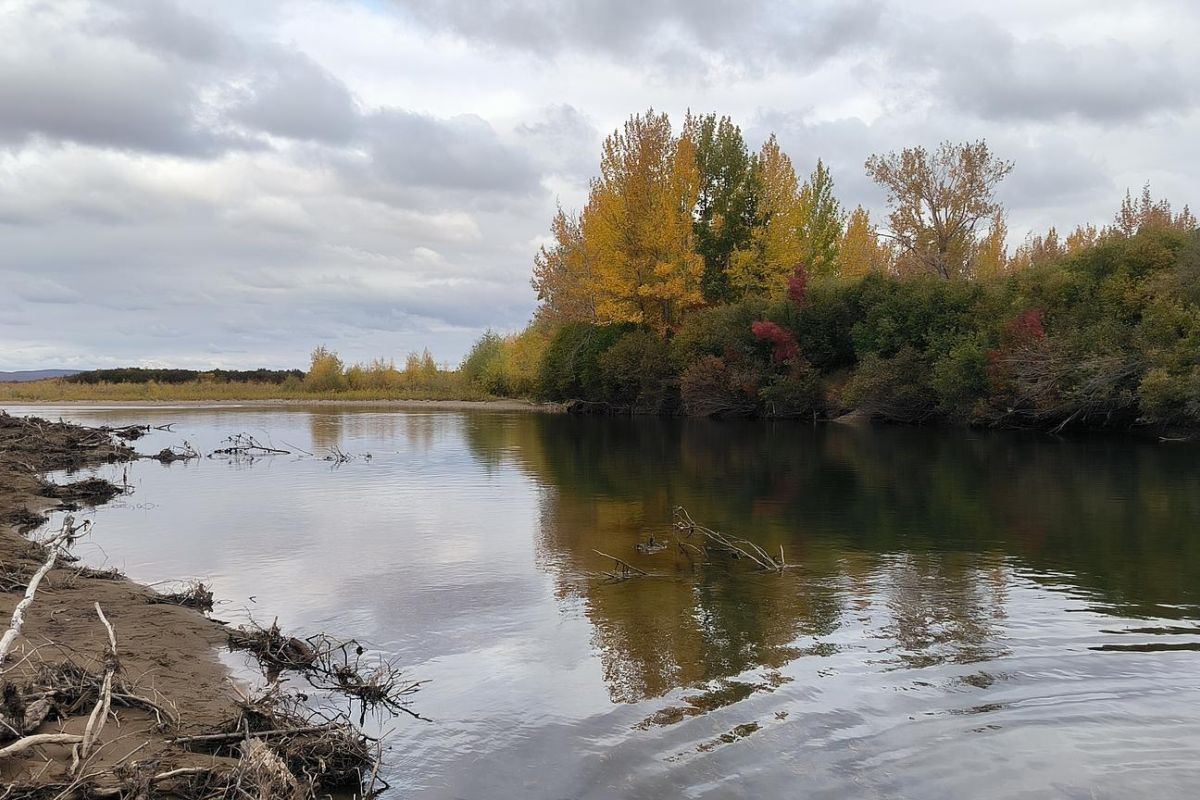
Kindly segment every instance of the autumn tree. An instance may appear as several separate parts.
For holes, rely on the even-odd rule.
[[[541,247],[535,257],[532,284],[542,304],[540,314],[547,320],[557,322],[594,320],[596,316],[594,278],[580,219],[576,216],[569,216],[559,207],[552,223],[553,245]]]
[[[739,127],[733,124],[729,117],[718,117],[714,114],[695,116],[689,114],[685,120],[683,136],[690,141],[695,151],[699,182],[694,225],[696,249],[704,260],[703,295],[709,303],[728,301],[733,297],[727,273],[733,253],[748,246],[753,222],[755,197],[752,172],[753,161]]]
[[[1036,235],[1030,234],[1014,253],[1010,263],[1010,269],[1016,271],[1041,264],[1054,262],[1066,255],[1067,247],[1060,239],[1056,228],[1052,226],[1044,235]]]
[[[827,275],[835,272],[837,250],[843,229],[844,217],[840,204],[834,195],[832,175],[822,161],[818,160],[815,170],[800,189],[797,210],[797,233],[801,242],[801,259],[813,275]]]
[[[907,262],[947,279],[969,275],[977,242],[977,228],[982,221],[992,218],[1002,208],[995,198],[996,187],[1012,170],[1013,163],[996,158],[983,140],[973,143],[956,144],[946,141],[931,153],[922,147],[907,148],[897,153],[870,156],[865,165],[867,174],[888,191],[890,236],[899,245]]]
[[[970,273],[977,277],[987,279],[1001,277],[1009,271],[1009,261],[1006,242],[1008,230],[1006,218],[1002,208],[997,208],[992,217],[988,230],[976,246],[971,261]]]
[[[881,240],[867,210],[860,205],[851,212],[847,219],[837,250],[837,274],[844,278],[857,279],[873,272],[887,272],[890,265],[891,255],[889,246]]]
[[[1114,218],[1114,231],[1121,236],[1131,237],[1140,231],[1152,228],[1170,229],[1189,232],[1197,228],[1197,220],[1186,204],[1179,214],[1174,213],[1170,202],[1165,199],[1155,200],[1152,196],[1149,183],[1145,183],[1139,198],[1135,200],[1128,189],[1120,209]]]
[[[593,278],[596,319],[602,322],[628,322],[644,324],[663,334],[676,326],[683,310],[703,304],[704,259],[696,253],[692,212],[698,201],[700,179],[694,144],[686,137],[674,137],[668,116],[650,111],[632,117],[604,142],[599,177],[593,181],[590,198],[582,220],[581,229]]]
[[[790,158],[780,149],[775,136],[771,135],[761,148],[752,170],[756,199],[754,223],[747,246],[735,252],[730,258],[729,283],[738,296],[763,296],[778,300],[785,293],[787,280],[797,264],[801,263],[804,252],[799,234],[799,182]]]

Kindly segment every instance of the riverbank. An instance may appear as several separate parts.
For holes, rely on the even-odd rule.
[[[87,765],[89,771],[109,771],[137,751],[137,759],[155,761],[161,770],[212,764],[213,758],[183,751],[171,745],[170,736],[216,727],[236,712],[232,687],[216,652],[227,638],[219,625],[196,611],[178,606],[149,603],[153,592],[114,573],[93,571],[79,566],[65,556],[46,573],[29,604],[21,630],[0,670],[0,682],[4,687],[4,707],[0,714],[10,729],[0,731],[0,748],[18,738],[10,728],[21,710],[23,735],[83,734],[91,707],[87,702],[69,704],[57,697],[45,720],[33,727],[26,688],[45,684],[50,674],[75,675],[83,683],[105,672],[109,636],[96,611],[97,604],[115,629],[122,687],[154,703],[113,709],[119,723],[103,727]],[[134,451],[108,434],[72,425],[0,416],[0,570],[6,582],[0,595],[0,619],[9,620],[36,572],[49,558],[49,549],[23,535],[44,522],[46,512],[106,498],[96,483],[50,484],[41,476],[49,471],[78,469],[134,459]],[[0,780],[7,784],[59,785],[70,782],[71,744],[49,744],[29,748],[0,760]],[[176,718],[167,734],[163,716]]]
[[[0,397],[0,407],[19,410],[23,407],[33,408],[48,405],[65,405],[85,407],[102,406],[137,408],[142,407],[156,408],[167,407],[189,408],[219,406],[237,407],[244,406],[273,406],[288,407],[331,406],[378,407],[398,410],[530,412],[547,413],[561,413],[565,411],[564,405],[557,403],[540,403],[517,399],[472,400],[370,399],[333,399],[324,397],[315,399],[293,398],[190,400],[182,399],[122,399],[110,400],[82,399],[8,400]]]
[[[231,629],[199,610],[212,607],[211,594],[163,595],[111,571],[80,566],[70,547],[82,536],[103,536],[103,524],[94,528],[80,507],[100,505],[120,495],[123,489],[96,477],[55,485],[43,476],[143,458],[120,439],[140,437],[146,427],[110,430],[0,413],[0,620],[0,781],[11,790],[2,797],[224,797],[234,786],[260,797],[311,797],[342,787],[360,791],[374,764],[365,735],[344,720],[307,715],[300,696],[276,686],[261,694],[238,691],[217,652],[237,638],[268,636],[313,657],[283,667],[300,671],[315,669],[321,652],[271,630]],[[32,540],[26,535],[45,524],[50,511],[68,511],[59,529]],[[358,673],[345,673],[352,688],[362,688]],[[253,651],[264,665],[278,653]]]

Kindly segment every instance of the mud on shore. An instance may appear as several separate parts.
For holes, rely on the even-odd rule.
[[[217,650],[228,643],[230,631],[198,610],[162,601],[162,596],[114,572],[82,568],[65,549],[38,584],[35,576],[51,557],[51,548],[26,536],[46,522],[48,510],[76,510],[104,503],[120,492],[117,486],[95,478],[51,484],[45,473],[130,461],[140,456],[110,431],[0,413],[0,637],[14,625],[14,613],[32,585],[37,589],[26,605],[23,623],[6,656],[0,643],[0,799],[94,797],[309,797],[332,789],[320,771],[328,760],[348,766],[336,779],[356,778],[348,794],[357,794],[373,763],[364,736],[345,723],[312,725],[285,696],[251,700],[235,688]],[[105,621],[111,624],[117,645],[114,655]],[[77,753],[91,729],[100,732]],[[103,537],[102,524],[92,535]]]

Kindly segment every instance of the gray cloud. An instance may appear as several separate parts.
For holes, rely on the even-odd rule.
[[[301,53],[283,53],[267,63],[254,77],[253,82],[239,92],[237,98],[227,110],[230,118],[251,128],[278,136],[335,143],[347,143],[360,132],[361,118],[356,101],[344,83]]]
[[[748,0],[736,4],[720,0],[588,0],[577,2],[550,0],[516,0],[484,4],[468,0],[393,0],[411,19],[432,29],[495,46],[513,48],[546,57],[580,50],[664,66],[671,75],[681,76],[690,71],[693,78],[705,78],[708,68],[706,57],[716,55],[745,67],[757,68],[765,61],[784,61],[793,67],[813,65],[867,41],[878,25],[882,3],[875,0],[820,1],[801,4],[779,0]]]
[[[444,120],[397,109],[390,109],[374,114],[367,122],[366,138],[371,156],[372,172],[386,180],[406,186],[437,189],[513,192],[520,194],[533,192],[537,188],[538,173],[531,159],[523,152],[502,142],[492,127],[483,119],[474,115],[462,115]]]
[[[1051,120],[1074,116],[1103,123],[1135,121],[1160,112],[1178,113],[1193,108],[1198,94],[1190,77],[1198,63],[1187,64],[1169,46],[1151,49],[1116,40],[1071,44],[1045,36],[1021,38],[978,16],[961,16],[908,30],[895,46],[895,62],[930,70],[936,77],[935,90],[957,107],[990,120]]]

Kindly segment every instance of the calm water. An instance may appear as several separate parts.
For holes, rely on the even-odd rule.
[[[354,635],[403,660],[414,677],[432,679],[415,704],[433,723],[397,720],[389,762],[397,798],[861,798],[1172,797],[1200,793],[1200,447],[1110,439],[1066,440],[972,432],[645,420],[599,420],[522,414],[401,412],[359,409],[225,408],[28,409],[89,423],[176,423],[137,444],[145,452],[187,439],[206,453],[238,431],[322,455],[334,446],[363,457],[338,467],[308,456],[130,467],[131,497],[94,513],[99,526],[86,555],[145,581],[202,576],[228,601],[216,615]],[[670,534],[671,509],[683,504],[699,522],[755,540],[800,566],[781,575],[756,575],[737,565],[694,566],[674,552],[638,556],[635,542]],[[614,583],[597,576],[609,566],[592,548],[619,555],[661,576]]]

